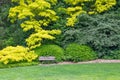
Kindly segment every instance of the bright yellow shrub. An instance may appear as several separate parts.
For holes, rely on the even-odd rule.
[[[16,62],[20,62],[25,61],[30,62],[36,59],[37,57],[37,55],[33,52],[35,51],[30,51],[29,48],[26,48],[22,46],[17,46],[15,47],[9,46],[0,51],[0,62],[4,64],[6,64]]]

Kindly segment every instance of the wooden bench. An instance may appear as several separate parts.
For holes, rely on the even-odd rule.
[[[48,61],[53,62],[54,61],[55,63],[55,57],[53,56],[40,56],[39,59],[40,62],[50,62]]]

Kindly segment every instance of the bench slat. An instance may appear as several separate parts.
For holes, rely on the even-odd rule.
[[[54,56],[50,56],[46,57],[47,56],[43,56],[39,57],[40,62],[41,61],[50,60],[55,60],[55,57]]]

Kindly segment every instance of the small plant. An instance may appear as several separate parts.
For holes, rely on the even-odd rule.
[[[33,52],[35,51],[30,51],[29,48],[26,48],[22,46],[12,47],[13,46],[9,46],[0,51],[0,62],[4,64],[12,63],[19,62],[31,62],[37,58],[37,55]]]
[[[73,43],[71,44],[69,44],[66,49],[65,55],[67,60],[76,62],[80,61],[84,61],[96,59],[96,53],[89,47],[85,45],[81,45]]]
[[[38,54],[40,56],[55,56],[57,62],[62,61],[62,60],[64,56],[64,50],[60,47],[57,45],[44,45],[42,46],[41,46],[37,48],[34,49],[37,55]]]

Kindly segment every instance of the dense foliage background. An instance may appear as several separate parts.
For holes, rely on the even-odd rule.
[[[55,45],[55,48],[52,48],[53,50],[53,54],[52,51],[51,50],[50,55],[54,54],[55,55],[60,57],[60,60],[64,60],[67,59],[66,56],[64,58],[63,54],[67,55],[67,52],[71,54],[76,55],[74,51],[71,48],[70,52],[67,47],[70,43],[76,43],[76,45],[85,45],[91,47],[90,49],[94,50],[94,52],[97,56],[98,58],[102,58],[119,59],[120,43],[120,0],[112,0],[112,2],[106,2],[103,0],[103,2],[100,2],[100,0],[96,0],[86,1],[81,2],[78,0],[78,2],[73,0],[67,1],[69,0],[40,0],[50,5],[50,7],[42,6],[46,8],[43,8],[44,10],[38,8],[35,12],[33,9],[37,7],[34,4],[38,4],[36,0],[35,1],[33,5],[29,5],[29,10],[30,8],[31,13],[35,15],[35,17],[34,17],[27,13],[23,14],[21,10],[16,16],[12,15],[17,13],[11,13],[18,11],[15,9],[19,9],[19,5],[25,8],[23,4],[24,4],[24,2],[20,2],[16,0],[1,0],[0,3],[0,48],[1,50],[6,47],[9,46],[15,46],[20,45],[26,47],[30,47],[39,43],[43,45],[40,49],[39,52],[40,52],[42,53],[38,55],[44,54],[46,54],[41,52],[45,50],[47,49],[45,48],[51,48],[45,46],[43,44],[50,46],[49,44]],[[37,31],[38,28],[28,28],[27,32],[22,31],[26,29],[28,24],[27,23],[25,24],[26,19],[29,23],[30,20],[40,21],[44,21],[40,23],[39,22],[40,28],[41,29]],[[60,54],[56,54],[55,50],[54,49],[58,49],[56,48],[60,49]],[[83,60],[75,59],[71,59],[75,57],[70,57],[72,58],[68,60],[82,61]],[[91,56],[88,60],[95,59],[96,57]],[[57,32],[57,29],[61,31],[61,35],[60,32]],[[26,4],[27,4],[31,4],[29,2],[27,3],[27,0],[26,0]],[[49,15],[47,14],[46,10],[48,10]],[[39,12],[42,11],[42,13],[38,15]],[[14,23],[10,23],[12,19]],[[43,30],[42,34],[41,32],[40,34],[40,30]],[[84,60],[87,60],[87,57],[85,57]],[[54,16],[54,18],[50,17],[50,16]],[[21,29],[21,23],[23,27]],[[84,53],[79,52],[83,55]],[[46,35],[44,36],[40,37],[42,36],[40,35]],[[67,50],[69,51],[63,51],[65,50],[63,49]],[[29,26],[30,27],[34,22]],[[38,25],[39,24],[34,24],[34,25]],[[10,1],[14,1],[13,3]],[[18,8],[14,7],[17,6]],[[89,53],[89,50],[88,52],[85,53]],[[80,55],[76,56],[79,57]],[[27,38],[27,43],[26,41]],[[53,39],[55,40],[50,40]]]
[[[13,5],[10,0],[1,0],[0,3],[0,34],[1,32],[0,37],[0,49],[4,48],[4,47],[8,46],[12,45],[10,46],[21,45],[25,45],[25,37],[26,39],[29,34],[29,31],[28,33],[24,33],[20,27],[20,21],[18,21],[14,24],[11,23],[9,18],[8,18],[10,6],[11,8]]]

